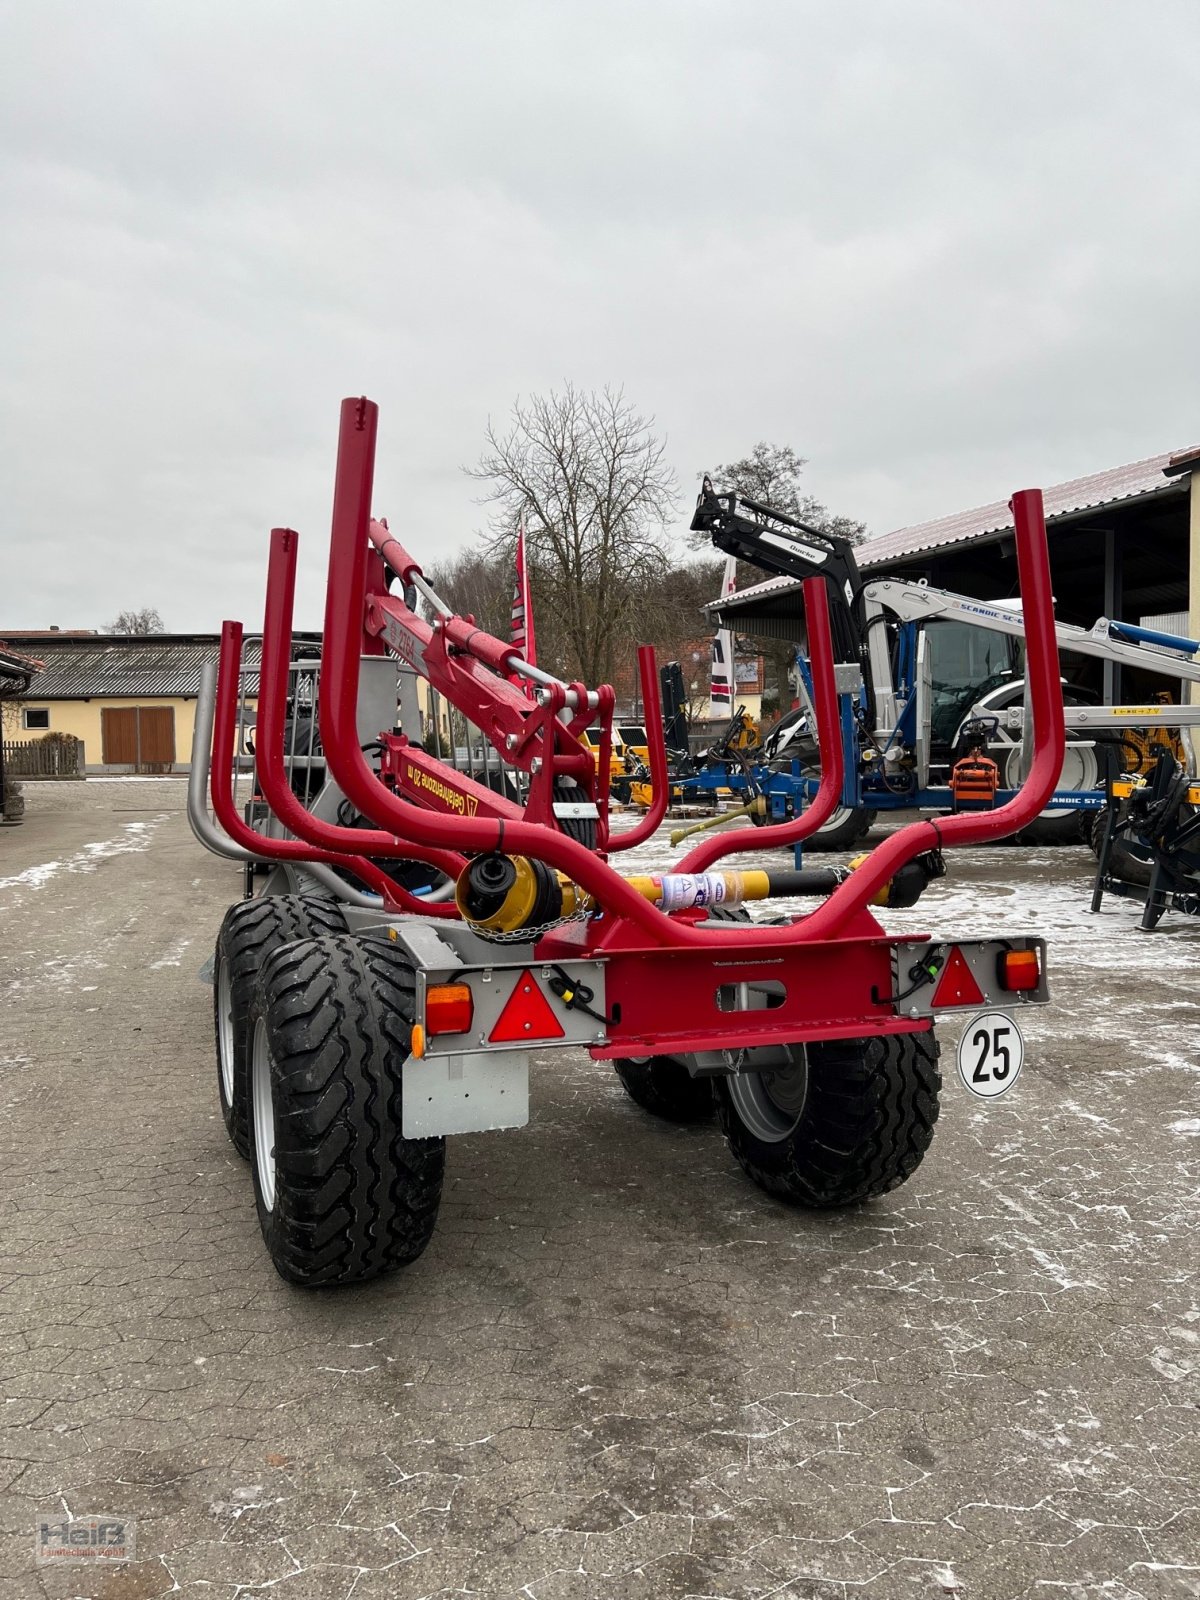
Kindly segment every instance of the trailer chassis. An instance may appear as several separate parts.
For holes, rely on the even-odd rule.
[[[936,1049],[929,1037],[934,1015],[995,1005],[1010,1010],[1047,1001],[1045,945],[1038,937],[933,942],[928,934],[888,935],[868,908],[916,864],[932,877],[945,850],[1015,832],[1043,808],[1062,763],[1064,730],[1041,496],[1033,489],[1013,496],[1018,562],[1025,601],[1035,744],[1027,783],[996,811],[913,823],[884,842],[853,874],[796,874],[788,889],[823,897],[811,912],[767,922],[739,921],[741,900],[772,892],[769,874],[711,869],[762,840],[755,830],[706,839],[661,875],[622,877],[607,858],[654,833],[667,804],[667,761],[653,651],[639,656],[655,805],[623,836],[609,830],[606,782],[614,693],[533,673],[508,646],[448,612],[392,530],[370,514],[378,408],[364,399],[342,404],[319,694],[320,736],[331,794],[309,808],[293,792],[283,750],[298,535],[286,528],[272,531],[255,744],[258,783],[276,826],[264,833],[239,816],[231,791],[243,627],[224,623],[218,674],[202,685],[188,814],[199,839],[217,853],[271,864],[285,893],[232,908],[218,942],[217,1028],[222,1106],[235,1145],[253,1157],[260,1218],[277,1268],[298,1283],[351,1281],[409,1260],[427,1241],[376,1250],[378,1198],[360,1207],[376,1217],[360,1238],[351,1212],[335,1252],[314,1259],[296,1162],[310,1173],[318,1157],[291,1149],[308,1102],[280,1101],[313,1081],[312,1040],[296,1055],[296,994],[326,995],[315,1015],[333,1018],[364,1004],[375,1023],[341,1042],[342,1060],[329,1068],[347,1118],[368,1081],[390,1106],[388,1170],[425,1195],[433,1181],[423,1152],[446,1134],[520,1125],[527,1119],[529,1051],[574,1048],[614,1062],[628,1088],[640,1069],[684,1090],[710,1079],[736,1087],[717,1107],[731,1146],[753,1177],[763,1169],[762,1148],[791,1151],[811,1112],[813,1074],[866,1084],[863,1102],[906,1074],[928,1136],[936,1110]],[[430,757],[411,726],[395,728],[395,673],[414,668],[482,729],[502,757],[527,775],[523,806]],[[771,831],[773,843],[803,844],[837,806],[846,780],[826,582],[815,577],[803,586],[823,774],[807,809]],[[798,1203],[846,1204],[904,1181],[922,1152],[840,1184],[800,1174],[765,1185]],[[444,877],[443,898],[421,901],[386,869],[394,862],[421,862]],[[343,1184],[358,1193],[377,1150],[343,1172]],[[590,724],[601,729],[600,764],[579,735]],[[536,678],[533,702],[510,683],[514,674]],[[239,1009],[235,979],[257,962]],[[429,621],[409,602],[415,589],[434,611]],[[753,1163],[734,1137],[756,1142]]]

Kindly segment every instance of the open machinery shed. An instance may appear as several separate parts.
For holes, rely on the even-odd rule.
[[[1200,636],[1200,446],[1157,456],[1054,486],[1044,491],[1049,546],[1057,614],[1060,620],[1089,627],[1099,616]],[[863,542],[855,552],[864,577],[896,575],[985,600],[1012,598],[1018,593],[1011,512],[1006,502],[999,502],[898,530]],[[733,624],[748,633],[774,631],[771,626],[799,605],[799,584],[778,578],[739,593]],[[1063,660],[1065,675],[1102,692],[1111,703],[1139,697],[1165,685],[1120,664],[1092,662],[1076,655]]]

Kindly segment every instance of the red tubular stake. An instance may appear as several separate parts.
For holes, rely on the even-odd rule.
[[[653,834],[665,815],[669,801],[669,782],[661,699],[654,646],[639,646],[637,654],[651,775],[652,803],[645,816],[631,829],[618,835],[609,835],[608,850],[613,853],[631,848],[643,842]]]
[[[745,828],[703,841],[672,869],[684,873],[699,873],[720,857],[735,852],[795,844],[813,835],[831,817],[839,802],[844,783],[844,752],[841,734],[826,579],[813,576],[802,583],[814,687],[814,698],[822,776],[812,803],[794,821],[765,829]]]
[[[1038,816],[1051,796],[1060,777],[1065,753],[1065,735],[1059,661],[1041,491],[1029,490],[1017,492],[1010,503],[1014,513],[1019,580],[1022,599],[1035,740],[1034,760],[1027,780],[1010,801],[998,809],[912,823],[883,842],[820,907],[800,924],[807,938],[833,937],[905,863],[924,851],[1000,838],[1018,831]]]
[[[280,821],[300,838],[328,851],[419,860],[433,865],[456,880],[466,861],[455,853],[405,845],[387,833],[332,825],[312,815],[295,795],[288,780],[283,756],[298,538],[294,530],[272,529],[262,641],[256,746],[257,771],[264,798]],[[397,884],[393,897],[403,911],[442,917],[457,917],[454,902],[429,902]]]
[[[236,705],[243,630],[241,623],[225,621],[222,628],[215,701],[212,757],[210,767],[210,788],[214,812],[223,829],[235,842],[267,860],[316,861],[349,868],[372,890],[381,895],[386,909],[396,909],[398,886],[376,866],[360,857],[329,853],[298,840],[278,840],[265,837],[247,825],[237,811],[233,798],[231,778],[236,736]]]

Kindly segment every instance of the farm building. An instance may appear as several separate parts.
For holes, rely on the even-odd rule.
[[[43,632],[13,631],[2,637],[37,656],[44,670],[20,698],[13,740],[31,742],[48,733],[66,734],[83,742],[83,769],[89,773],[167,773],[188,768],[202,665],[218,658],[219,638],[211,634],[161,635],[132,637],[56,631]],[[257,644],[248,640],[245,655],[249,666],[257,665]]]

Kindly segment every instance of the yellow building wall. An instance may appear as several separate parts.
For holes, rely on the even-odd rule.
[[[6,722],[6,737],[20,741],[37,739],[47,732],[69,734],[84,742],[84,767],[97,770],[103,764],[102,713],[105,708],[156,707],[168,706],[174,708],[175,748],[175,768],[186,767],[190,761],[195,719],[195,700],[165,697],[141,697],[137,698],[96,698],[88,700],[55,700],[21,699],[13,726]],[[49,729],[26,729],[21,711],[26,710],[49,710]]]

